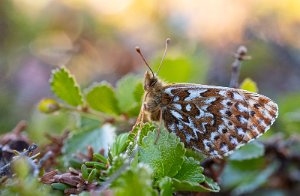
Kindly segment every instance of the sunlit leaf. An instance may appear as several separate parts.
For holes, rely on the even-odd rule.
[[[181,181],[187,181],[200,183],[204,181],[205,180],[205,176],[202,174],[203,170],[204,169],[200,166],[200,162],[199,162],[195,160],[191,157],[185,157],[184,161],[181,167],[181,168],[174,178],[175,178]]]
[[[119,113],[118,102],[116,98],[114,90],[111,86],[111,85],[106,82],[100,82],[102,83],[92,85],[87,91],[86,96],[86,100],[89,106],[93,109],[102,112],[110,114],[117,114]]]
[[[135,167],[131,168],[124,172],[122,174],[119,178],[112,183],[111,188],[116,196],[124,196],[141,195],[150,196],[157,195],[157,194],[152,187],[152,176],[151,178],[152,173],[151,169],[146,165],[142,164],[139,164]]]
[[[247,144],[234,152],[229,158],[231,160],[236,160],[238,161],[250,159],[257,158],[264,155],[265,150],[263,144],[257,142],[253,142],[248,144]]]
[[[138,113],[131,110],[138,110],[141,101],[137,98],[142,94],[141,91],[141,80],[139,77],[131,75],[127,75],[118,81],[117,85],[116,94],[119,106],[121,112],[126,113],[130,111],[132,113]]]
[[[205,181],[205,185],[194,182],[186,181],[181,181],[173,178],[172,180],[174,189],[177,191],[184,191],[201,192],[219,192],[220,190],[220,188],[217,183],[213,182],[211,179],[206,177]]]
[[[52,75],[50,81],[51,88],[54,94],[61,99],[67,103],[73,106],[77,106],[83,104],[83,101],[82,94],[78,85],[73,75],[70,74],[68,70],[64,67],[63,67],[55,69],[52,73]]]
[[[158,140],[157,139],[158,136],[157,129],[148,133],[147,137],[144,137],[139,149],[139,161],[150,165],[153,170],[155,178],[160,178],[166,176],[172,177],[176,175],[180,169],[182,164],[184,160],[184,156],[185,150],[183,145],[180,141],[178,137],[173,133],[169,133],[165,128],[161,128],[160,133]],[[154,145],[155,141],[157,143]]]
[[[241,89],[246,90],[252,92],[258,92],[257,84],[251,79],[249,78],[247,78],[241,83],[240,87]]]
[[[163,196],[167,196],[172,195],[172,194],[174,191],[173,185],[172,178],[168,177],[165,177],[160,180],[159,181],[160,195]]]

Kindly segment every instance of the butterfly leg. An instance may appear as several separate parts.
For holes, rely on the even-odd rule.
[[[143,99],[143,103],[145,104],[142,104],[140,111],[135,124],[132,129],[133,130],[138,126],[140,126],[143,122],[144,124],[145,111],[147,107],[145,103],[145,102],[147,95],[148,94],[146,94]]]
[[[157,142],[159,138],[162,125],[162,110],[160,110],[159,121],[159,125],[157,133],[157,136],[155,140],[154,144],[157,144]]]

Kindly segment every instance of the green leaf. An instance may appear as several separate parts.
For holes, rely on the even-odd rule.
[[[135,85],[134,94],[135,101],[140,102],[142,102],[142,98],[144,93],[143,83],[142,82],[138,82],[136,86]]]
[[[200,165],[200,162],[197,161],[191,157],[185,157],[182,165],[181,168],[177,174],[177,175],[173,177],[181,181],[187,181],[200,183],[204,181],[205,180],[205,176],[201,173],[203,173],[203,169]]]
[[[217,183],[216,183],[211,179],[207,177],[206,177],[204,182],[201,184],[195,182],[183,181],[178,180],[173,178],[172,180],[173,182],[173,186],[176,192],[177,191],[185,191],[202,192],[219,192],[220,190],[220,188]]]
[[[127,75],[118,81],[117,86],[116,93],[120,110],[122,111],[120,112],[126,113],[129,111],[138,107],[140,102],[141,101],[137,100],[140,89],[140,85],[141,81],[139,77],[132,75]]]
[[[167,58],[164,60],[164,64],[160,71],[159,76],[161,78],[166,81],[171,82],[190,82],[190,77],[192,76],[193,72],[192,65],[192,61],[189,59],[185,57],[181,56],[174,58]],[[158,68],[160,59],[154,62],[153,70],[157,70]]]
[[[257,84],[251,79],[249,78],[248,78],[244,79],[244,80],[240,86],[241,89],[246,90],[252,92],[258,92]]]
[[[100,82],[102,83],[92,85],[87,91],[86,96],[86,100],[89,106],[93,109],[102,112],[110,114],[119,114],[118,102],[116,98],[114,90],[111,86],[111,85],[106,82]]]
[[[144,123],[146,124],[136,126],[135,129],[133,129],[128,136],[127,143],[128,145],[130,142],[134,142],[134,141],[136,138],[139,133],[139,139],[138,143],[141,144],[143,139],[148,133],[148,132],[153,131],[157,127],[151,123]]]
[[[105,125],[100,128],[91,129],[86,131],[82,131],[77,133],[74,133],[71,137],[67,139],[63,148],[64,160],[65,164],[67,165],[69,164],[69,160],[72,158],[75,153],[79,152],[86,153],[87,151],[87,146],[89,146],[93,147],[95,151],[99,151],[102,148],[104,148],[106,153],[109,145],[111,145],[114,139],[115,135],[114,130],[115,132],[115,128],[110,125]]]
[[[52,183],[51,186],[53,189],[63,191],[68,188],[71,187],[67,185],[62,183]]]
[[[264,166],[265,165],[263,157],[261,157],[254,159],[250,159],[242,161],[232,161],[232,160],[227,163],[222,174],[221,178],[222,186],[226,189],[230,189],[240,184],[244,181],[252,181],[248,179],[253,179],[253,176],[257,176],[260,172],[262,170],[262,166]]]
[[[191,157],[200,162],[203,162],[207,157],[203,154],[191,149],[186,148],[186,151],[185,156],[187,157]]]
[[[144,91],[142,82],[139,82],[136,86],[134,90],[134,97],[136,102],[135,106],[130,109],[127,113],[129,116],[138,116],[141,108],[142,102]]]
[[[113,157],[117,156],[121,153],[125,151],[128,145],[127,141],[129,133],[124,133],[119,135],[118,135],[111,147],[109,153],[110,151],[111,156]]]
[[[103,154],[95,153],[93,155],[93,160],[104,163],[105,164],[109,163],[108,162],[107,158],[106,158],[102,155]]]
[[[82,164],[81,169],[81,171],[83,179],[87,180],[89,175],[87,169],[86,165],[84,164]]]
[[[77,121],[77,126],[80,131],[88,131],[92,129],[96,129],[96,128],[100,127],[101,123],[98,119],[95,119],[87,117],[82,115],[83,116],[79,116],[79,119]]]
[[[148,196],[157,195],[157,193],[153,190],[152,185],[152,177],[151,179],[152,171],[147,165],[139,163],[136,167],[128,169],[127,171],[123,172],[121,176],[113,182],[110,188],[111,188],[116,196],[126,196],[139,195]]]
[[[219,185],[210,178],[206,176],[205,175],[205,179],[204,184],[206,185],[205,187],[209,189],[211,190],[209,191],[215,192],[219,192],[220,190],[220,189]],[[204,186],[202,182],[201,186]]]
[[[172,195],[173,191],[174,192],[173,188],[172,179],[169,177],[165,177],[163,178],[160,180],[159,180],[160,196],[168,196]]]
[[[90,184],[91,183],[95,180],[97,172],[97,169],[93,169],[90,173],[87,180]]]
[[[55,69],[52,73],[52,75],[50,81],[51,88],[54,94],[61,99],[67,103],[73,106],[78,106],[83,104],[83,100],[81,91],[73,75],[70,74],[68,70],[64,67],[63,67]]]
[[[114,173],[124,165],[125,161],[126,161],[130,158],[125,154],[121,154],[119,155],[111,158],[113,159],[110,162],[110,167],[109,167],[107,172],[108,176],[112,175]]]
[[[253,174],[249,176],[253,177],[243,181],[232,191],[234,195],[240,195],[252,192],[256,189],[263,185],[265,183],[266,183],[270,176],[278,169],[279,165],[277,162],[274,162],[265,169],[256,173],[256,175]]]
[[[279,125],[281,130],[286,130],[282,133],[286,135],[288,134],[292,135],[296,133],[299,134],[300,132],[300,94],[299,92],[295,93],[296,92],[282,96],[279,101],[280,115],[278,121],[279,121]]]
[[[242,147],[234,152],[229,158],[230,160],[234,160],[239,161],[251,159],[260,157],[264,155],[265,150],[263,144],[256,142],[252,142]]]
[[[148,133],[147,137],[144,137],[139,149],[139,161],[150,165],[154,172],[154,178],[161,178],[167,176],[172,177],[176,175],[180,169],[182,164],[184,160],[185,149],[183,143],[181,143],[178,137],[173,133],[169,133],[165,128],[161,128],[160,133],[158,140],[157,141],[158,134],[156,129],[153,131]],[[156,140],[156,145],[155,143]]]

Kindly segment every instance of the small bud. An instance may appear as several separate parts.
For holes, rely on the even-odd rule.
[[[44,113],[52,113],[59,110],[60,109],[60,105],[54,100],[52,99],[46,98],[42,100],[41,100],[38,105],[38,107],[39,111],[40,111]]]

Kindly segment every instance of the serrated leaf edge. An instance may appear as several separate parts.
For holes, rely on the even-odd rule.
[[[64,66],[60,66],[62,67],[55,68],[55,69],[51,71],[51,77],[50,77],[48,82],[49,82],[51,89],[52,92],[60,99],[62,99],[58,96],[57,95],[55,91],[54,93],[54,91],[51,86],[52,86],[55,74],[60,71],[63,71],[67,73],[68,77],[69,78],[73,79],[74,83],[74,86],[80,97],[80,102],[82,102],[78,105],[82,105],[84,103],[83,94],[80,89],[80,87],[75,78],[73,74],[71,74],[69,70]]]

